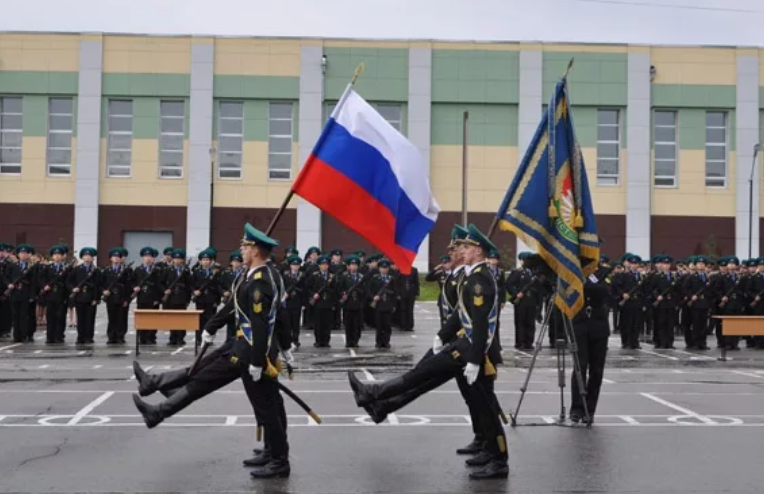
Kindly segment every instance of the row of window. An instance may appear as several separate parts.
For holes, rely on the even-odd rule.
[[[653,116],[654,186],[659,187],[677,187],[677,151],[678,147],[677,130],[677,111],[655,110]],[[618,185],[620,178],[620,112],[616,109],[602,109],[597,111],[597,185]],[[727,186],[727,145],[728,140],[727,113],[719,111],[707,111],[706,115],[705,128],[706,132],[705,143],[705,186],[711,188],[722,188]]]
[[[219,179],[240,179],[242,175],[242,157],[244,137],[244,103],[240,101],[219,101],[217,164]],[[48,102],[47,166],[49,176],[66,176],[71,174],[73,122],[73,98],[51,97]],[[292,180],[292,144],[294,132],[294,106],[288,102],[271,102],[268,109],[268,171],[270,180]],[[131,176],[133,127],[133,100],[108,100],[107,176],[112,177],[127,177]],[[163,178],[182,178],[183,162],[185,127],[185,101],[162,100],[160,104],[159,175]],[[675,187],[677,183],[677,115],[676,111],[654,110],[653,122],[654,160],[654,186],[659,187]],[[620,180],[620,111],[616,109],[602,109],[597,111],[597,185],[617,185]],[[0,97],[0,174],[19,174],[21,170],[23,110],[21,97]],[[705,172],[706,187],[727,187],[727,112],[707,111],[706,115]],[[376,109],[396,129],[401,130],[403,121],[401,105],[379,104]],[[327,104],[325,119],[333,112],[335,104]]]

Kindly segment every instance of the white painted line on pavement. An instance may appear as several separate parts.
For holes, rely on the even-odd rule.
[[[532,357],[532,354],[522,351],[518,349],[513,349],[515,353],[517,353],[527,357]]]
[[[745,372],[741,371],[730,371],[733,373],[749,377],[752,377],[760,379],[764,379],[764,376],[752,373]]]
[[[37,368],[42,369],[46,369],[51,366],[48,364],[43,364],[45,365],[41,365]]]
[[[172,355],[177,355],[181,353],[184,349],[186,347],[181,347],[176,350],[170,353]]]
[[[35,354],[40,354],[44,351],[40,350],[36,350],[32,353]]]
[[[226,416],[225,425],[228,426],[236,425],[238,416]]]
[[[701,415],[686,408],[680,406],[658,397],[650,393],[640,393],[640,395],[651,400],[655,402],[663,405],[679,412],[687,416],[692,417],[696,419],[705,424],[715,424],[716,422],[709,418]]]
[[[602,380],[603,383],[610,384],[616,384],[616,382],[612,380],[604,378]]]
[[[674,357],[669,355],[666,355],[652,351],[641,349],[640,348],[640,352],[652,355],[671,360],[675,361],[679,361],[680,360],[678,357]]]
[[[367,381],[376,381],[376,378],[365,368],[361,368],[360,370],[364,375]]]
[[[357,357],[356,351],[352,348],[349,348],[349,353],[351,357]]]
[[[0,347],[0,351],[7,350],[17,347],[22,345],[24,343],[18,343],[3,347]],[[11,353],[13,352],[9,352],[7,353]]]
[[[715,362],[716,358],[705,355],[690,352],[681,350],[674,350],[674,352],[679,353],[685,355],[691,356],[691,359],[700,360],[711,360]]]
[[[79,355],[83,355],[87,353],[85,352],[87,351],[84,350],[80,351],[77,353]]]
[[[84,407],[75,414],[69,421],[66,425],[75,425],[79,423],[81,419],[85,417],[97,407],[103,403],[116,393],[114,391],[110,391],[104,393],[100,396]]]
[[[633,425],[640,425],[640,424],[637,420],[630,416],[619,416],[620,420],[621,419],[628,424]]]
[[[103,365],[99,364],[92,366],[92,369],[97,370],[95,369],[99,369],[103,367]]]
[[[126,355],[130,355],[132,352],[132,350],[128,350],[123,353]]]
[[[387,419],[390,425],[400,425],[400,422],[397,416],[393,413],[388,415]]]

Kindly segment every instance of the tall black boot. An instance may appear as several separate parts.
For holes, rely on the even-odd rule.
[[[381,383],[367,384],[363,384],[352,371],[348,371],[348,376],[351,387],[354,392],[356,402],[359,407],[363,407],[374,401],[395,397],[403,393],[407,390],[405,380],[401,377],[397,377]]]
[[[263,467],[254,469],[249,474],[254,478],[264,478],[285,477],[289,477],[291,470],[289,461],[286,455],[282,457],[274,458]]]
[[[154,428],[165,419],[170,417],[192,403],[193,399],[186,388],[181,388],[169,398],[157,405],[151,405],[143,401],[137,394],[133,394],[133,399],[137,408],[142,415],[148,428]]]
[[[187,369],[180,369],[159,374],[149,374],[145,372],[137,361],[134,361],[133,366],[134,374],[139,384],[139,393],[141,397],[149,396],[157,391],[161,391],[165,396],[169,397],[173,391],[167,391],[184,385],[188,380],[188,376]]]

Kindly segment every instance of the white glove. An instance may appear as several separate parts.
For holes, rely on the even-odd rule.
[[[261,379],[262,375],[262,368],[260,367],[256,367],[252,365],[249,366],[249,371],[250,375],[255,382],[259,381]]]
[[[294,362],[294,358],[291,352],[291,350],[286,350],[281,352],[281,360],[287,364],[288,365],[292,365]]]
[[[204,330],[202,335],[202,339],[203,343],[207,344],[211,344],[214,342],[215,336],[215,335],[209,333],[208,331]]]
[[[444,345],[442,341],[438,335],[436,335],[433,341],[433,344],[432,349],[434,354],[438,353],[443,349]]]
[[[480,366],[472,363],[468,363],[464,369],[464,375],[468,384],[468,385],[472,385],[476,380],[478,376],[480,370]]]

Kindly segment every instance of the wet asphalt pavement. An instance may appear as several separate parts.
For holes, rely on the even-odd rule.
[[[147,430],[130,399],[137,386],[132,377],[133,346],[105,346],[105,314],[99,313],[95,347],[77,348],[71,333],[65,346],[47,346],[40,342],[20,345],[0,339],[0,492],[110,492],[421,493],[502,492],[513,493],[590,492],[617,493],[674,493],[764,492],[764,479],[759,473],[764,446],[764,352],[743,349],[726,362],[717,361],[718,352],[685,352],[678,340],[677,350],[621,350],[617,334],[612,339],[596,423],[591,429],[552,426],[561,412],[555,352],[544,347],[520,411],[517,428],[507,428],[511,476],[505,481],[474,482],[467,479],[468,470],[453,450],[472,439],[467,411],[454,384],[448,383],[375,426],[355,404],[344,374],[354,368],[364,380],[382,380],[407,370],[429,347],[438,321],[434,304],[423,303],[417,307],[417,330],[413,333],[394,332],[392,352],[374,351],[372,332],[364,333],[358,351],[345,350],[341,333],[333,334],[331,349],[313,349],[311,334],[303,331],[302,348],[296,352],[297,374],[289,385],[320,414],[324,422],[318,426],[287,398],[292,474],[288,480],[252,481],[241,462],[256,444],[254,419],[240,383],[203,398],[155,430]],[[515,410],[532,352],[514,351],[511,331],[503,330],[504,362],[495,389],[506,412]],[[165,347],[166,333],[157,347],[144,347],[139,361],[153,373],[190,364],[194,349]],[[510,311],[502,314],[503,328],[512,328]]]

